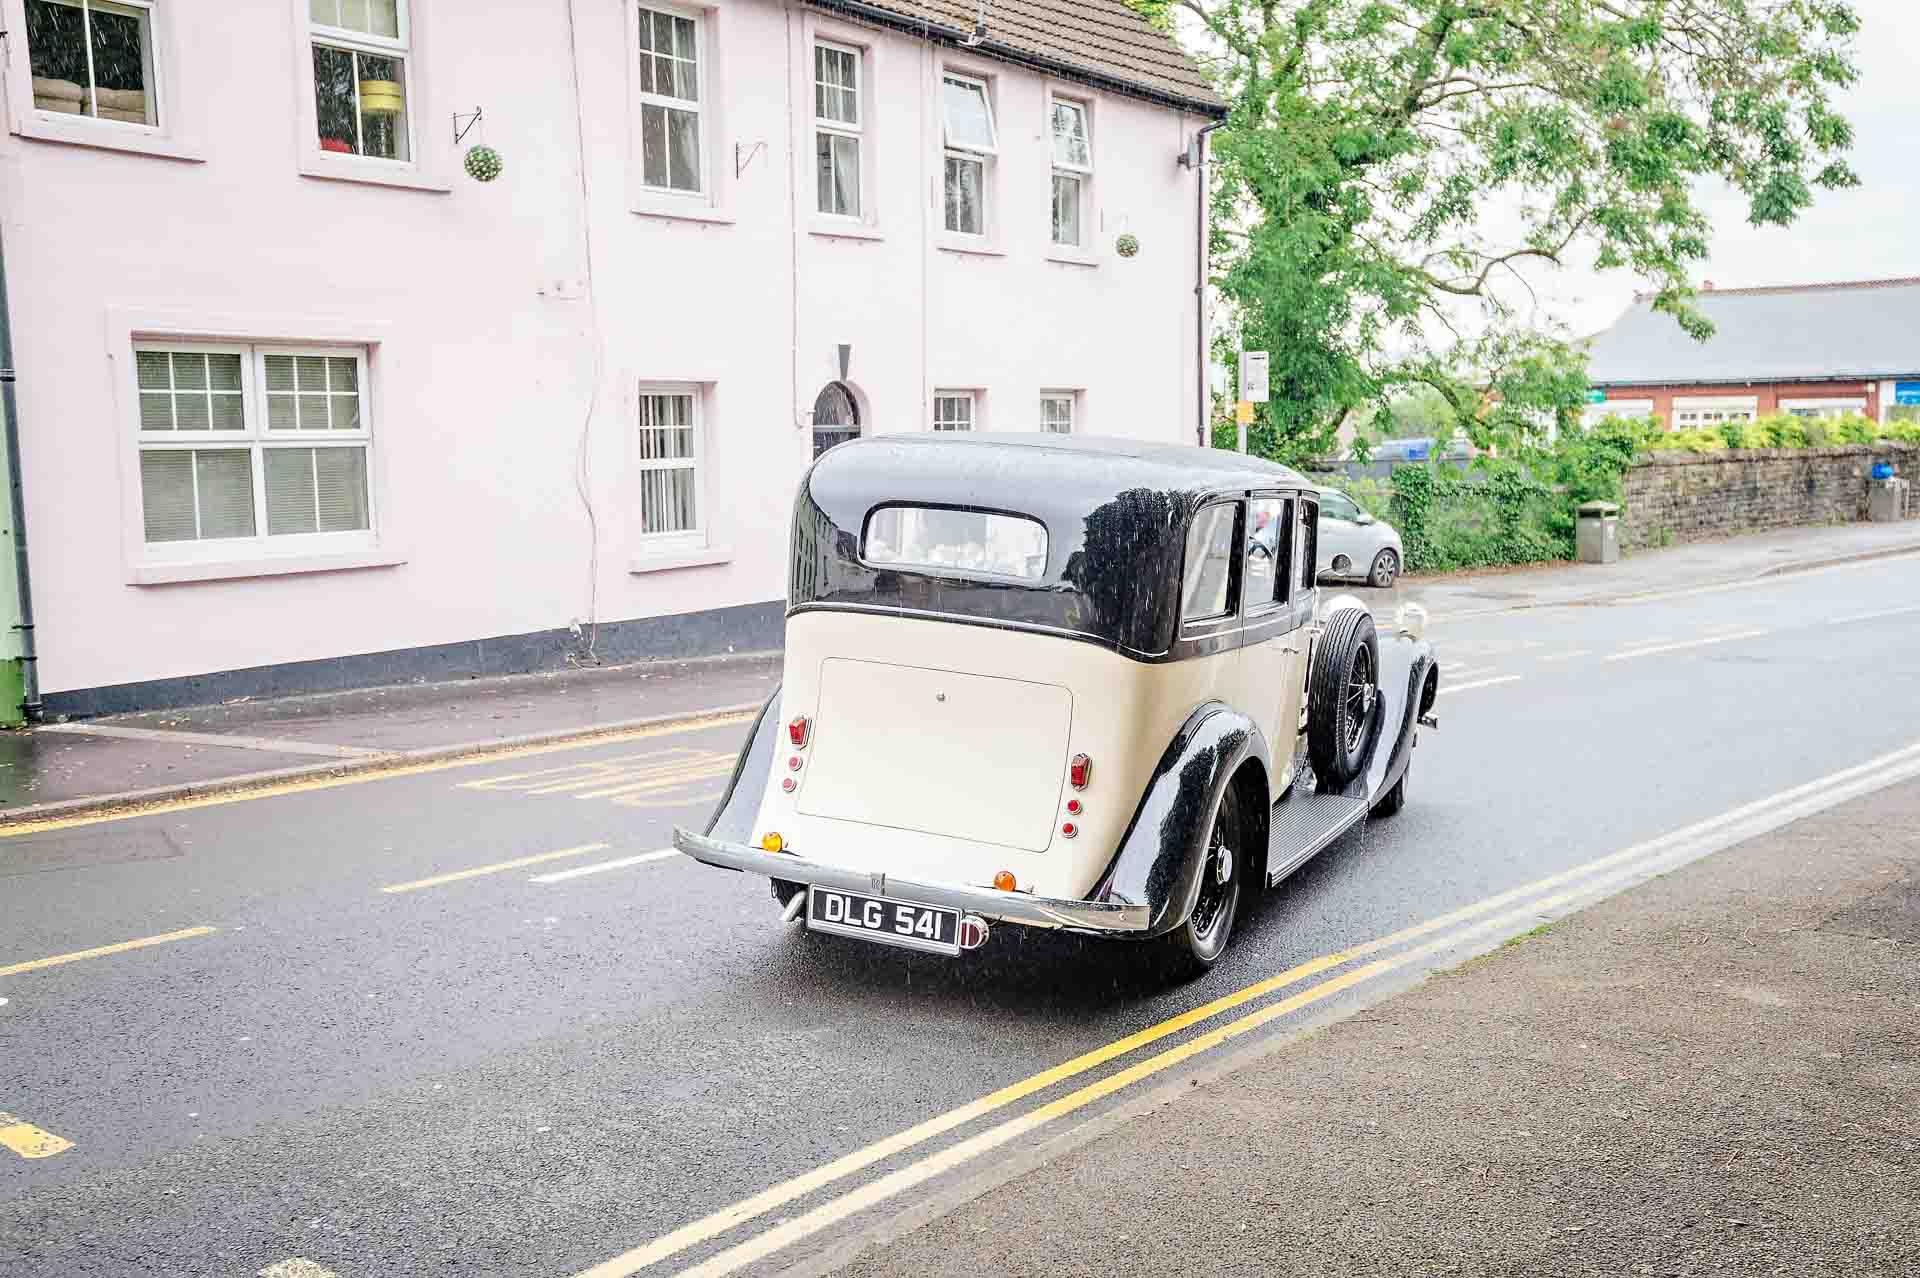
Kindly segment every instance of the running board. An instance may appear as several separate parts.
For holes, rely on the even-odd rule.
[[[1302,793],[1296,790],[1274,807],[1271,815],[1267,881],[1270,886],[1276,885],[1364,818],[1368,809],[1366,801],[1337,795]]]

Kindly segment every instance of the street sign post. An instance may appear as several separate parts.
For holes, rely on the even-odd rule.
[[[1247,426],[1252,424],[1255,404],[1269,402],[1269,352],[1242,350],[1239,361],[1239,397],[1236,407],[1236,419],[1238,426],[1238,451],[1243,454],[1247,451]]]

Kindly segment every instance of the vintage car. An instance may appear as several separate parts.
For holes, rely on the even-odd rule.
[[[704,864],[767,876],[787,918],[815,930],[953,956],[981,945],[996,922],[1156,942],[1178,969],[1196,974],[1220,958],[1242,908],[1368,815],[1391,815],[1405,800],[1410,752],[1438,694],[1437,667],[1416,618],[1383,637],[1368,609],[1347,595],[1322,600],[1316,581],[1317,495],[1312,483],[1279,464],[1216,450],[1090,437],[899,434],[856,440],[826,452],[804,477],[794,509],[783,680],[760,714],[705,831],[676,830],[675,846]]]

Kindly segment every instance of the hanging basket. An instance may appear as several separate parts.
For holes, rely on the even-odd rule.
[[[491,182],[500,176],[504,166],[502,158],[495,149],[482,145],[475,145],[467,151],[464,158],[464,168],[469,176],[479,182]]]
[[[1120,234],[1115,243],[1115,250],[1121,258],[1132,258],[1138,254],[1140,246],[1138,238],[1133,234],[1129,232]]]

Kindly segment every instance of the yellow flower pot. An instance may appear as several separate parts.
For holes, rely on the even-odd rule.
[[[361,80],[358,85],[361,109],[365,114],[380,115],[400,115],[404,108],[404,98],[401,85],[397,82],[384,80]]]

